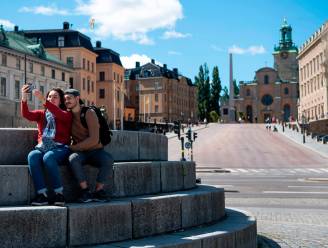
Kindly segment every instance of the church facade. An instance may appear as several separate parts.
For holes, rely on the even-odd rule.
[[[239,96],[234,97],[234,103],[237,118],[249,123],[262,123],[269,118],[270,119],[277,119],[286,121],[290,119],[296,119],[297,117],[298,83],[298,63],[296,58],[298,54],[298,50],[292,40],[292,29],[285,19],[280,29],[281,37],[280,38],[279,45],[274,47],[274,67],[263,67],[256,71],[254,80],[249,82],[241,81],[239,84]]]

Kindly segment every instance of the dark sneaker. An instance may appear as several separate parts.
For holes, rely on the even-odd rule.
[[[57,206],[64,206],[65,204],[65,199],[63,194],[61,193],[56,193],[54,199],[54,205]]]
[[[107,202],[111,199],[110,198],[106,192],[104,191],[106,190],[101,189],[101,190],[93,192],[92,196],[93,200],[93,201],[98,202]]]
[[[83,189],[82,191],[81,189],[81,194],[79,199],[78,200],[79,202],[84,203],[92,202],[92,196],[89,190],[90,189]]]
[[[49,204],[48,197],[44,194],[37,194],[37,197],[36,195],[35,199],[32,200],[31,205],[36,206],[44,206]]]

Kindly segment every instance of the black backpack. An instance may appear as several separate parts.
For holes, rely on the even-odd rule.
[[[95,106],[91,106],[87,107],[82,107],[81,111],[80,118],[82,125],[86,128],[88,128],[85,116],[88,109],[90,109],[94,110],[98,118],[99,126],[100,124],[99,132],[100,142],[101,142],[103,146],[105,146],[111,142],[112,131],[110,129],[107,122],[99,108],[98,108]]]

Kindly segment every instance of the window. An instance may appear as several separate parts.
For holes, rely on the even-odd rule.
[[[117,93],[117,101],[120,101],[120,92],[119,91],[115,92]]]
[[[104,99],[105,97],[105,89],[99,89],[99,98]]]
[[[155,101],[158,102],[158,94],[155,94]]]
[[[62,72],[62,81],[65,81],[65,74],[66,73]]]
[[[264,84],[269,84],[269,77],[270,76],[266,75],[264,77]]]
[[[40,92],[44,95],[45,92],[44,87],[45,86],[40,86]]]
[[[266,94],[266,95],[263,96],[261,100],[262,104],[266,106],[270,106],[273,102],[273,99],[271,95]]]
[[[74,81],[73,77],[70,77],[69,80],[69,88],[73,88],[73,81]]]
[[[155,113],[158,113],[159,112],[158,107],[158,105],[155,105]]]
[[[6,66],[7,64],[7,56],[4,54],[2,54],[2,58],[1,65]]]
[[[289,90],[286,86],[284,89],[284,94],[287,95],[289,94]]]
[[[91,92],[94,92],[94,82],[92,80],[91,85]]]
[[[17,101],[20,97],[20,81],[19,80],[15,80],[15,98]]]
[[[250,89],[247,89],[246,92],[246,96],[250,96]]]
[[[225,108],[223,110],[223,115],[228,115],[228,110],[229,109]]]
[[[85,88],[86,84],[85,86],[85,81],[86,81],[84,77],[83,79],[83,90],[85,90],[86,86]]]
[[[82,68],[85,69],[85,63],[86,61],[84,57],[83,60]]]
[[[16,68],[20,70],[21,65],[21,61],[20,58],[16,58]]]
[[[116,73],[115,72],[113,73],[114,81],[116,80]]]
[[[33,73],[33,63],[31,61],[29,64],[29,72],[32,73]]]
[[[87,61],[87,69],[89,72],[90,68],[90,63],[91,62]]]
[[[87,83],[87,92],[90,93],[90,80],[88,78]]]
[[[58,47],[64,47],[65,43],[64,45],[64,37],[63,36],[59,36],[58,39]]]
[[[159,82],[155,82],[154,85],[155,90],[163,89],[162,88],[162,87],[160,83]]]
[[[52,76],[51,76],[54,80],[55,78],[55,69],[52,69]]]
[[[102,71],[100,72],[99,73],[99,80],[101,81],[105,81],[105,73],[106,72]]]
[[[67,59],[67,65],[71,66],[72,67],[73,67],[74,61],[73,57],[67,57],[66,61]]]
[[[91,62],[91,71],[94,72],[94,64],[95,63]]]
[[[135,89],[137,93],[139,90],[139,84],[136,84],[136,88]]]
[[[0,96],[6,96],[6,78],[2,77],[1,78],[0,92]]]
[[[41,75],[44,76],[45,76],[45,68],[42,64],[41,66]]]

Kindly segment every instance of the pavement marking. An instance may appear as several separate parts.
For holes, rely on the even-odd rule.
[[[302,186],[296,185],[298,186],[288,186],[288,188],[328,188],[328,186],[321,186],[317,185],[315,186]]]
[[[309,192],[305,191],[302,192],[298,191],[262,191],[263,194],[328,194],[328,192],[321,192],[313,191]]]
[[[223,186],[223,188],[226,187],[234,187],[234,185],[212,185],[211,183],[211,186],[222,188]]]

